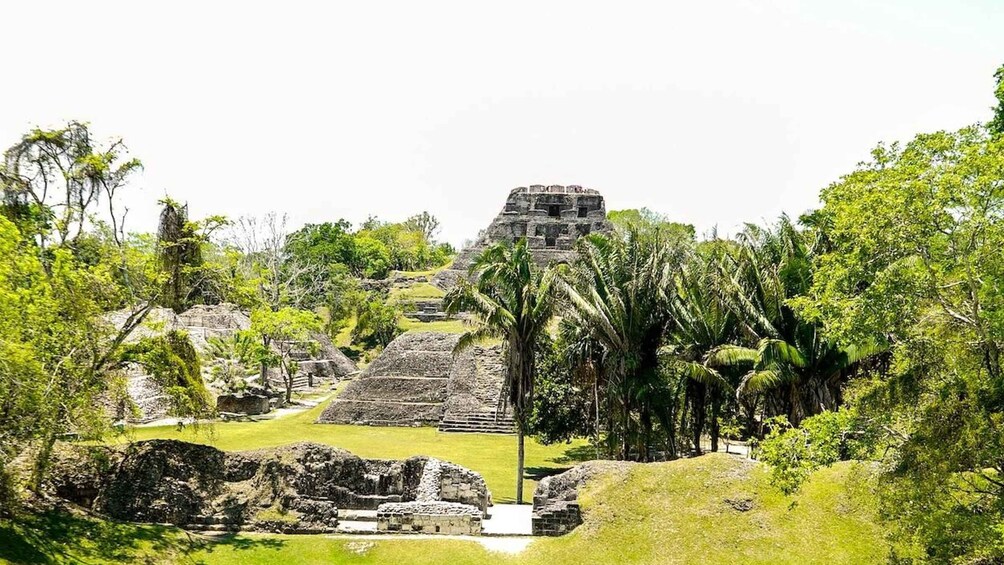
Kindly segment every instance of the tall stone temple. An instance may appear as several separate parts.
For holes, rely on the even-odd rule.
[[[488,227],[482,231],[474,244],[466,248],[458,255],[451,268],[441,273],[435,281],[439,286],[448,287],[453,285],[457,277],[466,273],[474,258],[488,246],[503,241],[514,242],[521,238],[526,237],[535,261],[542,266],[551,263],[570,262],[574,257],[574,244],[578,237],[595,232],[607,232],[612,228],[606,218],[604,197],[596,190],[574,185],[531,185],[527,187],[518,187],[510,191],[504,207]]]

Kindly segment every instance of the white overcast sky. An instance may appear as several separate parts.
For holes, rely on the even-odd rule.
[[[11,1],[0,4],[0,145],[7,147],[31,126],[55,126],[69,119],[87,120],[101,138],[122,137],[146,166],[129,201],[131,230],[150,230],[156,225],[156,200],[166,194],[189,203],[193,217],[221,213],[232,217],[287,211],[295,224],[345,218],[358,223],[371,214],[394,221],[425,209],[442,219],[442,238],[458,244],[489,224],[512,187],[530,184],[577,184],[601,190],[610,210],[646,206],[705,231],[716,225],[727,233],[745,221],[760,221],[817,206],[817,192],[862,161],[878,141],[910,138],[915,132],[954,128],[990,118],[994,70],[1004,62],[1004,0],[785,2],[452,2],[396,2],[78,2]]]

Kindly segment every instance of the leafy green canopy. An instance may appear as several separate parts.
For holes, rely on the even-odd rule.
[[[579,257],[570,271],[561,279],[560,286],[569,305],[565,315],[574,326],[581,329],[579,336],[583,343],[591,342],[602,351],[602,372],[607,383],[608,449],[624,459],[634,457],[646,460],[651,458],[650,448],[654,439],[654,419],[658,419],[667,432],[663,438],[669,441],[668,450],[674,453],[672,423],[672,397],[661,371],[659,353],[670,320],[669,308],[675,287],[672,280],[682,260],[683,246],[666,241],[663,230],[644,231],[631,227],[610,237],[592,236],[580,240]]]
[[[901,519],[939,563],[964,556],[1004,559],[1004,386],[1000,355],[1004,337],[1004,154],[1004,136],[994,136],[986,129],[975,125],[958,131],[921,134],[905,145],[879,145],[870,160],[822,192],[823,208],[813,214],[813,223],[821,228],[830,248],[820,256],[810,296],[794,301],[799,312],[825,323],[829,337],[847,344],[882,339],[891,343],[891,357],[863,387],[858,407],[870,426],[882,431],[893,458],[886,499],[887,512]]]

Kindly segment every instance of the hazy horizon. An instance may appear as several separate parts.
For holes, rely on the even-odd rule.
[[[646,206],[705,232],[717,225],[727,234],[744,222],[771,220],[784,211],[794,216],[816,205],[819,190],[849,171],[880,141],[906,140],[920,132],[957,128],[990,118],[995,70],[1004,60],[1004,3],[867,2],[813,3],[749,1],[694,5],[569,3],[509,3],[500,7],[461,3],[374,3],[328,6],[297,3],[169,4],[33,2],[5,6],[6,86],[0,110],[0,145],[7,148],[32,126],[53,127],[72,119],[88,121],[99,138],[122,137],[145,166],[128,198],[130,231],[154,229],[158,199],[165,195],[190,204],[192,216],[289,213],[291,225],[346,219],[357,223],[372,215],[395,221],[426,209],[442,221],[441,239],[458,245],[489,224],[514,186],[576,184],[601,190],[609,210]]]

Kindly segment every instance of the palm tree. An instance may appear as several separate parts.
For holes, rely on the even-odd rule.
[[[451,313],[465,312],[471,315],[474,328],[463,334],[455,347],[454,354],[483,340],[502,339],[505,374],[503,393],[500,400],[512,408],[517,429],[518,449],[516,497],[518,505],[523,502],[524,440],[528,427],[536,369],[537,348],[554,313],[554,270],[536,267],[525,238],[512,245],[501,243],[486,248],[474,261],[469,271],[471,282],[463,280],[445,297],[446,310]]]
[[[710,434],[712,451],[717,451],[719,431],[719,414],[728,393],[734,392],[733,371],[708,364],[708,355],[718,347],[732,342],[736,337],[736,317],[720,300],[717,291],[717,266],[727,251],[725,242],[714,241],[706,244],[691,254],[675,281],[676,289],[671,308],[673,322],[668,334],[669,345],[664,348],[668,361],[687,381],[686,399],[692,420],[691,431],[695,454],[701,454],[700,440],[705,427],[708,403],[710,405]]]
[[[737,387],[737,396],[762,395],[771,412],[786,414],[792,424],[797,426],[804,417],[835,408],[839,401],[840,383],[852,365],[882,350],[878,344],[843,346],[826,338],[817,324],[800,316],[789,305],[790,299],[806,294],[812,283],[812,250],[803,236],[784,215],[774,231],[749,225],[739,237],[740,251],[729,275],[727,266],[722,269],[722,299],[735,315],[748,345],[727,345],[717,348],[708,355],[707,362],[712,367],[742,367],[748,369]]]
[[[638,457],[649,461],[654,416],[669,430],[674,426],[668,409],[671,397],[661,372],[659,353],[670,318],[669,306],[673,290],[672,279],[679,262],[680,246],[669,244],[659,229],[643,232],[631,227],[610,237],[596,235],[580,239],[578,262],[560,285],[569,303],[567,318],[602,347],[611,413],[607,439],[612,453],[617,441],[620,459],[630,459],[633,442],[637,444]]]

